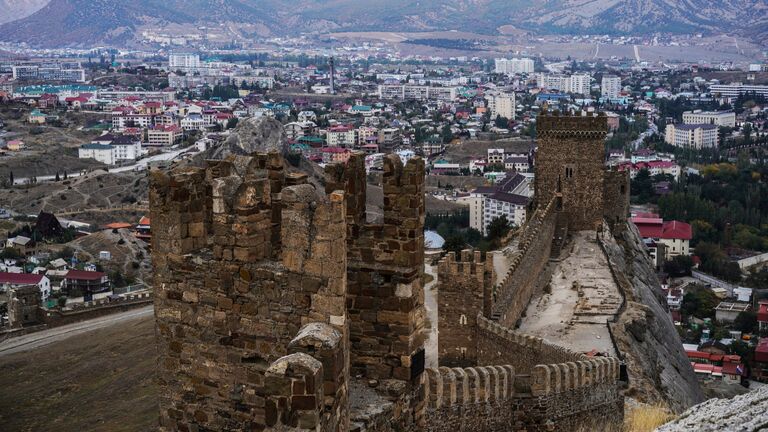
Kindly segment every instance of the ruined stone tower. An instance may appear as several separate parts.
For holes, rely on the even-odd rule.
[[[490,315],[493,277],[493,265],[490,259],[486,260],[480,251],[463,250],[458,258],[454,252],[449,252],[438,264],[438,331],[439,335],[438,346],[440,365],[451,367],[459,366],[465,367],[477,364],[477,347],[478,315]]]
[[[604,138],[607,132],[607,119],[604,114],[584,116],[572,116],[560,115],[556,112],[540,114],[537,119],[538,150],[536,156],[535,199],[537,207],[546,206],[554,196],[562,197],[560,212],[566,217],[570,230],[581,230],[596,229],[603,221],[604,145]]]
[[[380,404],[391,408],[375,420],[391,427],[405,428],[417,421],[423,361],[423,288],[424,163],[416,158],[404,166],[397,156],[384,160],[384,223],[366,223],[363,155],[354,154],[348,165],[328,165],[326,191],[317,191],[303,174],[285,174],[281,157],[273,152],[207,162],[206,168],[182,168],[169,173],[151,172],[150,202],[154,228],[155,304],[159,350],[160,412],[161,430],[245,431],[274,429],[348,431],[353,413],[349,398],[352,377],[366,383],[381,382],[383,394]]]

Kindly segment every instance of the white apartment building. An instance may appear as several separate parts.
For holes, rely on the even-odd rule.
[[[601,96],[607,98],[618,98],[619,95],[622,89],[621,82],[621,78],[617,76],[613,75],[603,75],[601,83]]]
[[[492,148],[487,150],[487,161],[489,165],[503,164],[505,159],[505,152],[503,148]]]
[[[488,95],[485,98],[488,104],[488,110],[490,111],[491,119],[494,119],[498,116],[504,117],[508,119],[515,119],[516,110],[515,93],[508,94]]]
[[[427,100],[432,100],[451,101],[455,99],[457,95],[457,91],[456,87],[440,87],[416,85],[378,85],[378,93],[380,99]]]
[[[327,147],[339,147],[352,148],[356,142],[356,131],[354,128],[345,126],[339,126],[328,129],[326,137]]]
[[[709,111],[696,110],[692,111],[687,111],[683,113],[683,124],[712,124],[717,126],[730,127],[735,127],[736,123],[736,114],[732,111]]]
[[[680,147],[697,149],[708,148],[716,148],[718,145],[718,126],[710,124],[667,124],[665,132],[665,141],[673,146]]]
[[[470,196],[461,201],[469,205],[470,211],[470,226],[485,235],[487,234],[487,226],[495,218],[505,215],[510,222],[518,226],[524,223],[526,219],[526,208],[533,195],[533,174],[514,173],[500,181],[496,186],[485,186],[479,187],[470,193]]]
[[[502,192],[497,192],[486,197],[485,196],[483,214],[483,234],[487,236],[487,229],[489,225],[494,219],[505,216],[508,221],[518,227],[525,223],[526,217],[526,210],[530,199],[525,196]]]
[[[200,67],[200,60],[199,55],[195,54],[187,53],[174,53],[169,55],[169,70],[175,71],[179,69],[183,70],[188,69],[195,69]]]
[[[709,86],[709,92],[714,96],[733,98],[738,97],[739,94],[751,93],[753,92],[768,98],[768,85],[747,85],[740,83],[733,83],[725,85],[717,84]]]
[[[44,81],[61,81],[86,82],[85,70],[81,67],[79,63],[71,62],[64,62],[62,63],[49,63],[33,64],[12,66],[12,76],[14,80],[21,81],[29,80]]]
[[[534,60],[527,58],[514,58],[510,59],[498,58],[495,61],[495,73],[510,75],[521,74],[530,74],[534,72]]]
[[[591,74],[585,74],[561,75],[540,73],[537,78],[538,87],[543,89],[556,90],[561,92],[585,95],[590,95],[591,78]]]
[[[146,145],[158,147],[167,146],[171,146],[182,139],[183,133],[180,127],[175,125],[156,125],[156,126],[147,130],[147,140]]]
[[[104,144],[83,144],[78,150],[78,157],[81,159],[86,159],[90,158],[107,165],[115,165],[115,150],[112,145]]]

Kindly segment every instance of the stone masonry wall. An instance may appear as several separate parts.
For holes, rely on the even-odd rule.
[[[424,417],[424,431],[513,431],[590,430],[604,430],[611,426],[621,425],[623,418],[623,399],[619,392],[618,383],[619,363],[614,358],[592,358],[569,363],[538,365],[534,367],[531,374],[520,374],[510,365],[467,368],[450,368],[428,369],[425,374],[424,397],[426,404],[426,413]]]
[[[395,380],[406,384],[391,396],[401,406],[395,414],[402,417],[396,420],[403,427],[410,427],[419,411],[418,398],[421,374],[424,368],[424,325],[425,317],[423,283],[424,259],[424,161],[419,158],[410,159],[405,166],[397,155],[389,155],[384,159],[383,182],[383,223],[367,223],[365,209],[366,185],[363,153],[355,152],[346,164],[331,164],[326,167],[326,191],[344,190],[347,196],[346,220],[347,226],[347,272],[348,292],[347,305],[350,333],[350,362],[352,375],[371,380]]]
[[[476,339],[478,332],[478,320],[484,313],[484,299],[489,297],[493,279],[493,266],[491,260],[484,260],[483,254],[479,251],[463,250],[459,258],[451,251],[438,263],[438,324],[438,332],[440,336],[438,342],[439,362],[441,366],[472,366],[477,364],[479,343]]]
[[[536,210],[534,214],[524,226],[518,241],[518,249],[510,259],[511,263],[510,268],[506,275],[500,275],[501,280],[497,285],[493,306],[492,315],[498,318],[500,323],[506,327],[514,328],[529,303],[540,275],[549,260],[552,246],[556,223],[558,215],[555,210],[557,199],[553,198],[548,204]]]
[[[504,327],[482,316],[477,316],[477,365],[483,366],[505,364],[512,365],[518,373],[530,373],[534,367],[544,361],[555,363],[564,363],[582,360],[582,355],[537,337],[522,334]]]
[[[535,198],[537,206],[544,206],[555,196],[562,196],[562,210],[568,219],[570,230],[594,230],[602,224],[603,214],[603,205],[604,137],[607,132],[607,119],[603,113],[597,116],[562,116],[555,112],[540,114],[537,118],[537,133],[538,149],[536,159]]]
[[[160,393],[160,430],[263,430],[281,425],[303,429],[335,431],[348,431],[348,326],[346,318],[346,233],[344,192],[318,193],[299,176],[285,176],[278,154],[261,154],[208,163],[207,168],[185,168],[169,172],[151,171],[150,202],[153,231],[155,305]]]
[[[629,215],[629,211],[630,180],[628,171],[609,170],[604,172],[603,206],[604,205],[603,213],[604,219],[608,224],[612,231],[621,230],[625,227]]]

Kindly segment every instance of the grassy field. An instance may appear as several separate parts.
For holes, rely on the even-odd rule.
[[[0,358],[0,428],[5,432],[80,432],[90,431],[131,432],[154,430],[156,424],[158,387],[154,381],[156,361],[153,318],[149,317],[101,329],[55,343],[44,348]]]

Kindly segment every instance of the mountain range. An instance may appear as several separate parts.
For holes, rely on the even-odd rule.
[[[97,44],[121,45],[129,43],[143,25],[189,24],[200,25],[239,23],[259,26],[258,34],[279,36],[334,31],[410,31],[459,30],[485,34],[498,34],[500,26],[508,26],[535,34],[608,34],[639,35],[651,33],[689,34],[695,32],[739,35],[760,42],[768,42],[768,4],[763,0],[543,0],[536,2],[525,0],[419,0],[415,1],[397,0],[134,0],[129,2],[113,0],[0,0],[0,41],[25,42],[33,46],[87,46]]]

